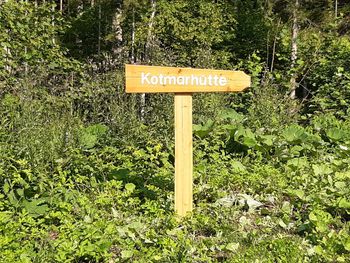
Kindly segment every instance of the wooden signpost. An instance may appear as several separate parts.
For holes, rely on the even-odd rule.
[[[250,77],[241,71],[181,68],[132,65],[125,65],[126,77],[126,93],[175,93],[175,211],[180,216],[185,216],[187,212],[191,212],[193,207],[193,174],[192,133],[192,93],[199,92],[236,92],[241,91],[250,86]]]

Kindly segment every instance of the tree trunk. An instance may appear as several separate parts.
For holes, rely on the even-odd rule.
[[[335,12],[335,19],[337,19],[338,13],[338,0],[335,0],[335,8],[334,6]]]
[[[156,11],[156,0],[151,0],[151,10],[152,10],[149,22],[148,29],[147,37],[146,41],[145,50],[145,59],[146,63],[149,63],[151,59],[150,58],[150,48],[152,44],[152,35],[154,20],[155,15]]]
[[[147,37],[145,46],[145,50],[144,59],[147,64],[149,64],[151,61],[150,49],[152,40],[152,35],[154,20],[155,15],[156,11],[156,0],[151,0],[151,15],[149,20]],[[144,121],[145,117],[146,99],[146,95],[147,94],[143,93],[141,95],[140,101],[141,99],[141,108],[140,112],[142,121]]]
[[[28,64],[26,60],[24,62],[24,66],[25,76],[27,76],[28,72]],[[28,52],[28,48],[26,45],[24,48],[24,53],[26,57]],[[25,16],[28,16],[28,12],[26,9],[25,14]],[[26,3],[28,3],[28,0],[26,0]]]
[[[281,20],[278,20],[277,29],[277,31],[274,36],[273,46],[272,53],[271,63],[270,68],[270,72],[272,72],[274,68],[274,64],[276,52],[276,47],[278,34],[280,27]]]
[[[9,59],[10,55],[11,57],[11,52],[9,48],[10,47],[4,46],[4,51],[6,55],[5,56],[5,69],[9,74],[11,73],[11,69]],[[10,30],[6,29],[6,33],[9,37],[9,31]],[[4,4],[5,3],[9,0],[4,0]]]
[[[135,63],[135,9],[133,6],[132,13],[132,24],[131,41],[131,52],[130,59],[131,63]]]
[[[297,58],[298,45],[297,43],[299,30],[298,29],[298,18],[299,0],[295,0],[295,4],[293,10],[293,19],[291,47],[291,70],[292,72],[290,82],[290,87],[291,91],[290,96],[293,99],[297,98],[296,97],[296,87],[297,89],[296,77],[295,66]]]
[[[98,5],[98,56],[100,59],[101,45],[101,15],[102,17],[101,12],[101,4],[99,0]]]
[[[54,14],[55,10],[55,6],[53,6],[52,9],[52,23],[53,29],[55,26],[55,19]],[[56,44],[56,40],[54,36],[53,35],[52,40],[53,44],[55,45]]]
[[[114,66],[123,62],[123,50],[122,46],[123,38],[123,30],[121,25],[122,21],[122,12],[121,8],[117,7],[112,23],[112,29],[114,33],[114,38],[112,50],[113,54],[113,58],[112,62],[113,66]]]

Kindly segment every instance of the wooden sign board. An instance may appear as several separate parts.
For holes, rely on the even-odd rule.
[[[250,86],[250,76],[241,71],[218,70],[206,69],[181,68],[152,66],[130,65],[125,65],[126,79],[126,93],[184,93],[207,92],[234,92],[241,91]]]
[[[193,168],[192,123],[192,93],[197,92],[234,92],[241,91],[250,86],[250,77],[241,71],[182,68],[151,66],[125,65],[126,77],[126,93],[175,93],[174,107],[175,113],[175,208],[176,212],[179,216],[183,216],[192,211],[193,205]]]

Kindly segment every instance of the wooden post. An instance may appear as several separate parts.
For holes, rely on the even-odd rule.
[[[181,68],[138,65],[125,65],[125,89],[127,93],[175,93],[175,194],[175,211],[178,216],[182,217],[193,210],[193,160],[192,137],[192,93],[203,92],[236,92],[241,91],[250,86],[250,77],[241,71],[203,69]]]
[[[192,191],[193,187],[193,160],[192,137],[192,93],[176,93],[175,96],[175,211],[180,216],[185,216],[187,212],[192,212],[193,195]]]

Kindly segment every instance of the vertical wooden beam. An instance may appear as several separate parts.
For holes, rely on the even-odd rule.
[[[193,186],[192,188],[193,180],[193,160],[192,137],[192,94],[188,93],[177,93],[175,96],[175,211],[180,216],[185,216],[187,212],[191,212],[193,207]]]

